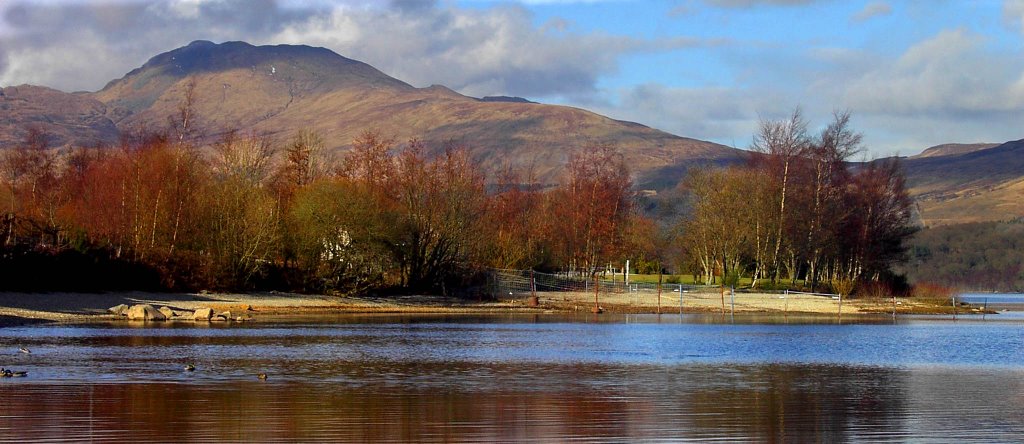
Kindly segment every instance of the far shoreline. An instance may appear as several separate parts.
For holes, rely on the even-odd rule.
[[[0,327],[52,322],[61,323],[85,323],[118,321],[126,318],[110,313],[108,309],[118,305],[150,304],[156,307],[166,306],[176,310],[192,311],[202,308],[246,314],[258,322],[262,317],[271,319],[291,316],[328,316],[354,314],[501,314],[593,313],[594,304],[593,293],[538,293],[539,303],[530,307],[528,296],[496,301],[472,300],[429,295],[349,297],[276,292],[232,293],[162,293],[131,291],[126,292],[92,293],[59,292],[37,293],[0,292]],[[954,313],[954,307],[933,301],[904,298],[896,305],[889,299],[851,299],[844,302],[840,312],[836,303],[827,299],[787,300],[785,312],[780,305],[776,295],[745,292],[732,301],[726,295],[724,304],[719,296],[711,295],[702,299],[689,296],[681,308],[684,313],[788,314],[817,317],[827,317],[884,314],[894,312],[898,315],[915,314],[949,315]],[[665,302],[659,307],[650,302],[630,300],[628,295],[601,295],[597,304],[604,314],[671,314],[680,312],[680,306]],[[982,310],[976,306],[962,305],[957,310],[962,314],[982,314]]]

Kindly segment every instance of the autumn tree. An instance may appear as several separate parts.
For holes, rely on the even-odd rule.
[[[756,170],[741,168],[732,168],[723,170],[705,171],[695,171],[689,175],[683,185],[689,191],[691,198],[690,217],[684,222],[683,233],[703,271],[705,284],[712,284],[716,271],[723,276],[741,273],[752,253],[759,245],[757,221],[752,211],[755,207],[749,205],[751,197],[762,184],[755,181],[757,174]]]
[[[300,189],[296,195],[288,216],[292,230],[299,266],[306,278],[305,285],[307,289],[320,291],[357,292],[376,287],[387,285],[386,276],[397,264],[393,257],[391,248],[395,225],[392,213],[381,211],[377,196],[366,193],[350,178],[339,177],[320,180]]]
[[[529,269],[541,265],[545,259],[545,247],[543,227],[546,217],[544,213],[544,196],[539,187],[532,178],[523,179],[521,175],[507,165],[498,173],[487,219],[488,235],[490,242],[489,264],[497,268]]]
[[[910,220],[910,202],[898,162],[878,161],[853,170],[848,159],[860,151],[861,135],[850,128],[850,113],[835,113],[831,122],[814,138],[806,136],[806,124],[798,111],[786,122],[763,122],[755,143],[754,161],[748,167],[692,173],[683,183],[691,198],[691,208],[682,225],[689,252],[708,283],[719,270],[725,276],[730,270],[751,272],[755,285],[760,278],[771,277],[775,280],[784,268],[793,285],[801,278],[813,288],[820,283],[837,284],[860,280],[879,280],[885,278],[892,266],[902,260],[905,242],[913,230]]]
[[[855,210],[848,219],[843,232],[847,242],[845,246],[846,256],[842,273],[853,280],[864,279],[877,280],[889,271],[892,265],[905,259],[908,238],[917,230],[911,223],[912,202],[906,189],[905,178],[899,161],[895,158],[870,162],[855,174],[847,203]]]
[[[204,198],[207,244],[216,274],[238,286],[248,286],[273,258],[279,247],[279,224],[280,210],[267,185],[271,172],[270,163],[274,150],[268,138],[259,134],[240,134],[229,133],[215,145],[212,166],[214,181]]]
[[[565,183],[548,195],[549,232],[551,247],[558,258],[571,270],[585,271],[591,270],[620,253],[627,221],[634,210],[633,205],[632,181],[621,154],[608,145],[592,145],[575,152],[570,157]]]
[[[850,158],[861,151],[862,135],[850,129],[850,112],[833,113],[833,121],[824,129],[808,150],[805,161],[808,165],[809,176],[803,197],[810,202],[803,206],[806,210],[806,217],[801,218],[804,222],[803,256],[808,266],[808,279],[813,289],[821,278],[821,271],[829,257],[829,252],[837,251],[840,233],[836,230],[850,214],[845,198],[850,180],[850,173],[846,165]]]
[[[279,187],[285,190],[292,190],[300,188],[328,175],[332,166],[325,148],[324,140],[318,133],[307,129],[298,132],[287,145],[284,151],[284,159],[277,172]]]
[[[25,230],[23,234],[41,243],[58,243],[59,229],[56,224],[57,198],[57,175],[54,152],[49,149],[47,135],[37,128],[33,127],[28,129],[25,139],[14,147],[0,152],[0,170],[2,170],[7,202],[4,217],[4,244],[9,245],[15,242],[19,226]]]
[[[464,148],[449,147],[439,156],[429,160],[425,153],[425,145],[413,139],[397,154],[391,190],[395,205],[399,230],[395,243],[406,286],[416,288],[439,288],[443,290],[472,265],[480,254],[479,248],[483,241],[480,223],[486,211],[487,201],[482,173]]]

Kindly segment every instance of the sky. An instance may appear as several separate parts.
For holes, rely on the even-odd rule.
[[[470,96],[504,95],[524,97],[534,101],[580,107],[618,119],[639,122],[674,134],[747,148],[760,120],[782,118],[800,106],[812,129],[823,127],[835,111],[851,111],[853,126],[864,134],[866,157],[916,154],[926,147],[944,143],[1002,142],[1024,138],[1024,0],[530,0],[508,1],[466,0],[165,0],[0,0],[0,86],[38,84],[66,91],[95,91],[160,53],[200,40],[323,46],[349,58],[365,61],[390,75],[420,88],[438,83]]]

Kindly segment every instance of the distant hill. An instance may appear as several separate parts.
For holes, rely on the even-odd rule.
[[[922,158],[955,155],[963,154],[986,149],[998,146],[998,143],[976,143],[972,144],[953,143],[943,144],[931,147],[926,149],[919,154],[910,158]]]
[[[41,130],[48,136],[50,145],[57,147],[71,144],[90,145],[111,143],[118,140],[119,130],[107,115],[108,109],[104,103],[83,95],[70,94],[44,87],[27,85],[0,88],[0,148],[13,146],[23,140],[30,128]]]
[[[511,165],[531,170],[541,181],[556,181],[572,150],[590,144],[612,144],[622,151],[640,186],[673,185],[678,178],[665,182],[665,171],[679,171],[694,164],[731,162],[744,156],[743,151],[704,141],[677,136],[638,124],[619,121],[577,108],[539,104],[515,97],[486,97],[482,99],[464,96],[442,86],[417,88],[391,77],[365,63],[346,58],[326,49],[295,45],[255,46],[242,42],[215,43],[200,41],[154,56],[142,66],[113,81],[98,92],[74,95],[47,89],[67,103],[90,110],[91,120],[77,117],[81,112],[65,115],[69,107],[55,105],[57,98],[31,99],[19,106],[26,111],[0,122],[0,130],[12,130],[43,115],[58,116],[54,128],[62,126],[64,144],[80,143],[83,139],[108,140],[124,130],[138,128],[163,128],[182,102],[187,85],[194,81],[197,124],[211,138],[227,129],[265,132],[282,142],[303,128],[320,132],[329,147],[344,151],[359,133],[373,128],[402,141],[415,137],[438,149],[453,144],[470,147],[474,156],[487,167]]]
[[[1003,143],[992,147],[964,149],[962,153],[953,153],[942,155],[916,156],[903,160],[911,193],[915,198],[924,224],[930,226],[969,222],[1008,220],[1024,216],[1024,140]]]

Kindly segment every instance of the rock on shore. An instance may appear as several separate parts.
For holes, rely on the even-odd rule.
[[[167,316],[163,313],[152,306],[148,304],[138,304],[140,305],[135,305],[129,308],[127,312],[127,316],[129,320],[154,321],[163,321],[167,320]]]

